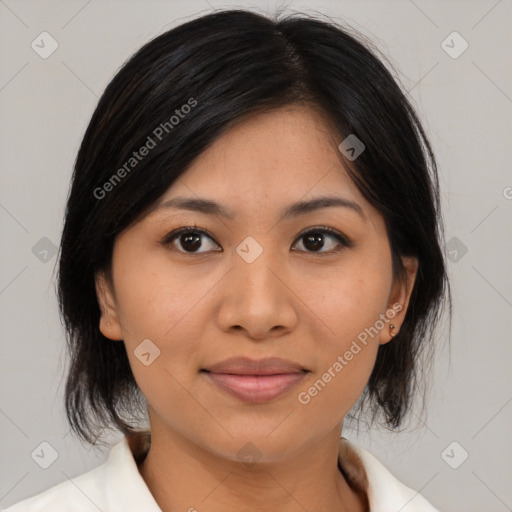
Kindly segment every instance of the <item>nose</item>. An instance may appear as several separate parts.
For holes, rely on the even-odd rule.
[[[270,250],[263,250],[261,254],[253,261],[249,263],[237,254],[234,254],[233,267],[223,281],[223,288],[220,298],[221,302],[218,312],[218,325],[224,331],[243,330],[249,338],[260,340],[280,336],[294,329],[298,319],[297,308],[298,299],[293,292],[291,283],[287,283],[287,274]]]

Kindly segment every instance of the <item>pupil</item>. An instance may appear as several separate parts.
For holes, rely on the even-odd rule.
[[[191,249],[192,251],[196,250],[200,248],[201,244],[200,236],[196,234],[188,234],[186,235],[182,235],[182,241],[183,239],[182,245],[186,250]],[[195,239],[195,243],[191,243],[187,248],[187,244],[191,242],[190,241]]]
[[[311,234],[306,236],[306,241],[304,244],[305,247],[310,250],[313,249],[317,249],[322,248],[323,244],[323,235],[319,234]]]

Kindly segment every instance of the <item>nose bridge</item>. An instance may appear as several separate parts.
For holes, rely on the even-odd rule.
[[[229,279],[227,283],[227,294],[223,295],[224,299],[219,320],[225,329],[235,326],[243,327],[253,337],[263,338],[272,328],[279,326],[289,329],[296,320],[296,314],[287,292],[287,288],[281,281],[280,270],[281,266],[277,256],[278,251],[266,246],[270,237],[261,237],[259,241],[254,237],[246,237],[235,249],[232,270],[229,274]]]
[[[257,297],[268,294],[270,292],[277,292],[280,284],[275,274],[279,265],[277,251],[271,247],[269,241],[271,237],[266,237],[260,236],[257,241],[256,237],[248,236],[235,248],[236,256],[234,259],[235,272],[233,277],[240,280],[242,292],[245,288],[250,291],[250,295]],[[266,297],[267,301],[271,297]]]

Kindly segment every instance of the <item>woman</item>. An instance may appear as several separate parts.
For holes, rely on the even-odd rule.
[[[429,354],[443,299],[450,296],[441,246],[442,234],[435,158],[415,112],[385,66],[359,37],[334,24],[298,15],[276,20],[246,11],[220,11],[183,24],[150,41],[125,64],[104,91],[82,142],[75,165],[61,243],[58,288],[61,311],[67,332],[71,362],[66,389],[66,407],[72,429],[92,445],[109,426],[125,434],[102,466],[17,504],[7,511],[224,511],[436,511],[425,498],[399,481],[372,454],[341,436],[344,420],[354,413],[398,429],[412,404],[424,355]],[[139,427],[148,414],[149,428]]]

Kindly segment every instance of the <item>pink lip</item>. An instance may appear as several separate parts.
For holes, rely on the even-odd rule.
[[[233,357],[220,362],[204,369],[210,372],[217,373],[244,375],[270,375],[290,373],[296,373],[305,370],[301,365],[292,361],[275,357],[271,357],[258,360],[254,360],[246,357]]]
[[[203,370],[210,379],[224,391],[248,403],[259,403],[271,400],[285,393],[297,384],[309,372],[299,364],[289,360],[273,357],[256,360],[245,357],[234,357],[213,365]]]
[[[206,375],[219,387],[233,396],[249,403],[259,403],[271,400],[285,393],[297,384],[306,374],[305,370],[291,373],[268,375],[245,375],[207,372]]]

